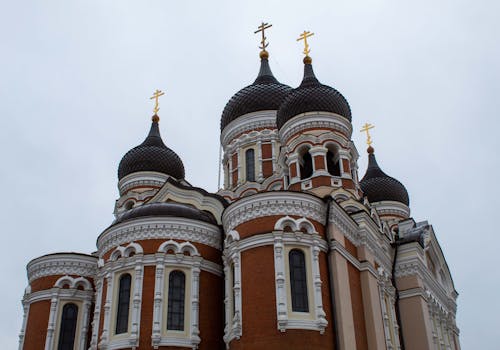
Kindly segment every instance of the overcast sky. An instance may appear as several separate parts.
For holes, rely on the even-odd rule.
[[[412,214],[417,221],[428,220],[434,227],[459,292],[457,321],[463,349],[498,349],[497,335],[500,324],[498,249],[500,242],[497,218],[499,151],[500,70],[499,23],[500,3],[496,1],[427,0],[415,1],[352,0],[306,1],[71,1],[0,1],[0,181],[3,186],[0,213],[3,253],[0,258],[2,311],[0,318],[0,348],[16,349],[22,314],[21,299],[27,283],[25,266],[32,258],[52,252],[69,251],[94,252],[96,236],[112,222],[114,202],[118,197],[116,172],[121,156],[144,139],[149,128],[152,106],[149,97],[156,88],[166,92],[160,104],[161,130],[165,142],[180,155],[185,165],[187,181],[211,191],[217,190],[220,115],[230,96],[254,80],[259,68],[258,37],[252,33],[263,19],[274,25],[268,32],[271,68],[278,80],[295,87],[302,77],[302,47],[295,40],[305,28],[316,33],[310,40],[314,69],[319,80],[340,90],[350,103],[353,114],[354,140],[360,154],[360,177],[365,173],[367,159],[361,125],[367,121],[376,125],[372,135],[379,165],[390,175],[400,180],[409,190]]]

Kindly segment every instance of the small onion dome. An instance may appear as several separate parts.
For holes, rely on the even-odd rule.
[[[144,171],[153,171],[169,175],[177,179],[183,179],[185,175],[184,166],[179,156],[172,150],[165,145],[162,140],[160,135],[158,122],[159,118],[155,115],[153,119],[150,131],[143,143],[127,152],[120,162],[118,169],[118,176],[119,180],[132,173]]]
[[[285,84],[279,83],[272,73],[269,65],[267,51],[261,52],[261,64],[259,73],[254,83],[238,91],[227,103],[223,111],[221,119],[221,131],[230,123],[239,117],[245,114],[265,110],[277,110],[287,94],[293,89]]]
[[[366,173],[360,182],[361,189],[367,197],[370,202],[391,201],[399,202],[409,206],[409,196],[407,191],[403,184],[397,180],[389,176],[382,171],[378,165],[374,154],[374,150],[371,146],[368,148],[369,158],[368,167]]]
[[[279,130],[288,120],[302,113],[319,111],[335,113],[342,116],[350,121],[352,120],[350,107],[347,101],[340,92],[329,86],[321,84],[315,76],[310,58],[306,56],[304,60],[304,75],[301,84],[288,95],[280,107],[277,114],[277,125]]]
[[[198,220],[216,225],[217,223],[212,214],[198,209],[188,205],[169,202],[163,202],[161,203],[155,203],[145,204],[129,210],[125,212],[113,222],[113,225],[137,218],[152,217],[178,217]]]

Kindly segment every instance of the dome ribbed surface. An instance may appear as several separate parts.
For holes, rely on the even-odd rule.
[[[269,66],[268,59],[262,58],[259,74],[254,83],[238,91],[227,103],[223,111],[221,119],[221,131],[230,123],[239,117],[245,114],[263,110],[277,110],[287,94],[293,89],[285,84],[279,83],[273,75]]]
[[[212,214],[208,213],[187,205],[177,203],[165,202],[163,203],[155,203],[145,204],[129,210],[125,212],[113,222],[113,225],[136,218],[149,217],[179,217],[197,220],[213,224],[218,224]]]
[[[370,202],[391,201],[399,202],[409,206],[409,196],[407,191],[403,184],[397,180],[389,176],[382,171],[378,165],[374,154],[369,154],[369,161],[366,173],[360,183],[361,189]]]
[[[331,112],[342,116],[351,121],[352,117],[350,107],[347,101],[340,92],[329,86],[321,84],[315,76],[313,69],[311,64],[304,64],[304,77],[299,87],[293,90],[285,99],[278,111],[277,116],[277,125],[279,130],[288,120],[302,113],[311,112]]]
[[[120,162],[118,169],[118,176],[119,180],[128,175],[136,172],[145,171],[153,171],[169,175],[177,179],[183,179],[185,175],[185,171],[182,161],[178,155],[164,144],[161,138],[159,130],[158,122],[153,120],[149,134],[143,143],[127,152]]]

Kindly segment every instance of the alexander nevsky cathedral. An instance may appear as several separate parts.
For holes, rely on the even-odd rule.
[[[198,349],[203,350],[329,349],[342,350],[460,350],[459,331],[456,325],[457,295],[447,264],[433,228],[427,221],[417,222],[411,217],[409,193],[402,183],[387,174],[378,163],[369,133],[370,124],[364,126],[368,139],[368,168],[360,180],[358,174],[358,152],[351,138],[353,131],[351,109],[343,95],[333,87],[323,84],[314,72],[308,42],[313,33],[303,32],[300,37],[304,44],[303,81],[295,88],[279,82],[271,73],[264,30],[271,26],[263,23],[257,32],[262,35],[259,70],[255,81],[232,96],[222,112],[220,137],[224,186],[215,194],[189,184],[180,157],[161,140],[158,110],[159,90],[153,95],[156,103],[150,130],[143,142],[126,153],[118,165],[118,196],[114,208],[115,219],[97,238],[97,250],[92,253],[55,253],[32,259],[27,266],[28,283],[22,302],[24,312],[19,349],[32,350]]]

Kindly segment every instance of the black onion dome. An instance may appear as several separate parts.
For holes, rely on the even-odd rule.
[[[373,148],[369,148],[369,159],[367,171],[360,183],[361,189],[370,202],[391,201],[399,202],[409,206],[409,196],[407,191],[403,184],[397,180],[389,176],[382,171],[378,165],[374,154],[373,153]]]
[[[218,224],[212,214],[187,205],[170,202],[164,202],[162,203],[155,203],[145,204],[129,210],[125,212],[114,221],[113,225],[137,218],[150,217],[179,217],[197,220],[213,224]]]
[[[143,143],[127,152],[120,162],[118,169],[118,176],[119,180],[128,175],[136,172],[145,171],[151,171],[163,173],[171,176],[177,179],[183,179],[185,175],[184,166],[179,156],[172,150],[165,145],[162,140],[160,135],[158,123],[158,117],[153,117],[153,120],[150,131]]]
[[[221,119],[221,131],[232,121],[245,114],[263,110],[277,110],[287,94],[293,89],[285,84],[280,84],[272,74],[267,57],[262,57],[259,74],[254,83],[238,91],[227,103],[223,111]]]
[[[277,125],[279,129],[289,120],[301,113],[321,111],[324,112],[331,112],[342,116],[350,121],[352,119],[350,107],[347,101],[341,93],[335,89],[329,86],[321,84],[316,77],[311,63],[305,63],[304,68],[304,76],[300,86],[293,90],[285,99],[278,111],[277,116]]]

